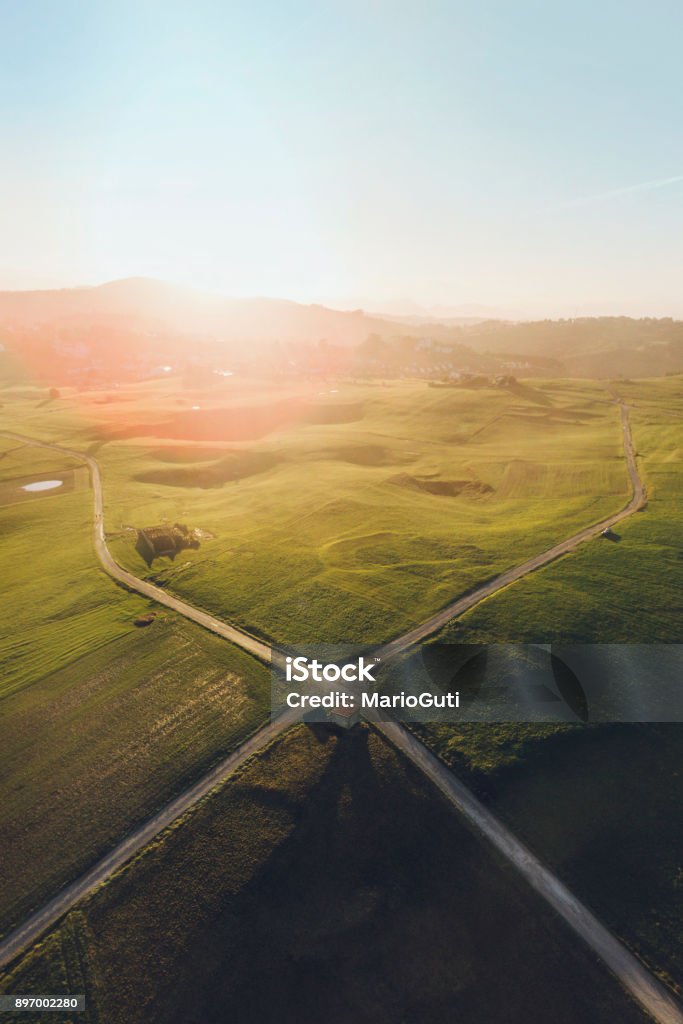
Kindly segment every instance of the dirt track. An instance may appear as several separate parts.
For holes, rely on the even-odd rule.
[[[671,992],[567,890],[565,886],[520,843],[434,755],[398,722],[386,722],[375,726],[433,781],[459,813],[499,851],[607,965],[634,999],[660,1024],[683,1024],[683,1010]],[[0,966],[7,964],[134,855],[229,776],[242,763],[299,719],[299,713],[292,711],[267,724],[215,768],[119,844],[86,873],[55,896],[0,943]],[[600,534],[645,506],[645,491],[638,472],[627,407],[620,403],[624,450],[633,495],[622,510],[582,530],[554,546],[476,588],[398,638],[373,651],[373,655],[388,659],[401,653],[500,590]],[[279,650],[135,576],[117,564],[107,547],[104,532],[102,486],[98,463],[91,456],[53,444],[2,431],[0,435],[22,443],[53,449],[88,463],[94,491],[94,538],[96,551],[103,568],[118,582],[168,607],[269,663],[283,655]]]
[[[683,1024],[683,1010],[677,999],[663,983],[570,892],[568,888],[477,799],[465,785],[414,736],[398,723],[386,722],[375,726],[389,741],[406,755],[439,789],[448,801],[525,879],[600,958],[635,1000],[660,1024]]]
[[[435,633],[450,621],[464,613],[505,587],[575,549],[584,542],[600,535],[602,531],[614,526],[643,507],[646,501],[645,492],[638,471],[627,409],[624,404],[620,404],[621,419],[625,457],[633,495],[626,505],[618,512],[586,527],[570,537],[474,589],[468,594],[454,601],[419,625],[372,653],[385,659],[401,653],[414,644]]]

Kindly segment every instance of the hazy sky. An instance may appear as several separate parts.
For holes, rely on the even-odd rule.
[[[427,305],[485,304],[523,313],[623,312],[683,315],[683,6],[679,0],[564,0],[445,0],[319,0],[308,3],[146,0],[0,0],[0,288],[96,283],[121,276],[150,275],[240,295],[276,295],[308,301],[382,301],[408,298]]]

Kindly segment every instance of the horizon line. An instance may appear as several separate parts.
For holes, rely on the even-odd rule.
[[[237,302],[279,302],[306,307],[316,307],[342,313],[360,312],[367,316],[379,319],[405,321],[423,318],[425,324],[436,324],[455,319],[512,323],[610,318],[671,320],[676,321],[683,320],[683,311],[679,314],[668,312],[626,312],[612,308],[610,312],[588,312],[580,310],[582,305],[601,306],[598,300],[565,303],[573,312],[525,312],[520,308],[498,308],[498,304],[467,300],[452,303],[442,300],[437,302],[423,303],[413,299],[377,299],[375,308],[371,301],[358,306],[350,299],[339,298],[305,299],[262,293],[236,295],[225,291],[143,274],[132,274],[88,284],[84,283],[19,287],[5,287],[0,284],[0,295],[27,295],[33,293],[54,293],[80,291],[95,291],[113,285],[136,283],[156,284],[189,292]],[[418,307],[414,312],[403,312],[377,308],[394,304],[398,307],[405,305]]]

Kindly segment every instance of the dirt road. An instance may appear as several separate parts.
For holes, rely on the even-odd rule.
[[[218,786],[250,757],[299,720],[299,713],[292,711],[267,724],[205,775],[198,782],[176,798],[124,839],[89,870],[65,888],[0,942],[0,966],[7,964],[22,950],[33,943],[81,899],[90,893],[146,846],[161,832],[193,807],[213,789]]]
[[[375,723],[375,727],[395,746],[400,750],[434,783],[454,808],[505,858],[602,960],[630,994],[658,1024],[683,1024],[683,1008],[671,991],[567,889],[565,885],[534,856],[471,792],[458,778],[403,726],[395,722]]]
[[[173,610],[244,649],[267,663],[271,661],[272,650],[270,645],[190,604],[123,569],[115,560],[108,549],[105,537],[102,481],[99,466],[94,458],[81,452],[52,443],[41,441],[10,432],[0,432],[0,436],[28,445],[53,450],[85,463],[89,467],[94,497],[94,541],[96,553],[102,566],[110,576],[127,587]]]
[[[527,575],[575,549],[583,543],[601,534],[603,530],[611,528],[643,507],[646,502],[645,490],[639,475],[627,408],[624,404],[620,402],[620,410],[625,458],[632,491],[631,498],[621,510],[601,520],[586,527],[570,537],[486,582],[446,606],[441,610],[401,636],[373,651],[373,655],[386,659],[404,652],[414,644],[437,632],[453,619],[463,614],[487,598]]]
[[[434,783],[461,815],[499,851],[605,963],[632,996],[660,1024],[683,1024],[683,1009],[669,990],[614,936],[610,933],[528,849],[518,841],[436,757],[398,722],[384,722],[375,726]],[[36,940],[83,897],[92,891],[163,830],[197,803],[259,749],[299,720],[299,712],[291,711],[265,726],[220,764],[123,841],[82,876],[63,890],[0,942],[0,966],[5,965]],[[491,595],[596,536],[642,508],[646,502],[644,489],[638,472],[627,407],[620,402],[620,410],[625,457],[633,494],[623,509],[485,583],[398,638],[372,652],[386,659],[400,654]],[[94,535],[96,551],[102,566],[114,579],[202,625],[268,663],[282,656],[281,651],[136,577],[118,565],[107,548],[104,532],[101,474],[96,460],[83,453],[14,433],[0,432],[1,436],[23,443],[49,448],[88,463],[92,479],[94,496]]]

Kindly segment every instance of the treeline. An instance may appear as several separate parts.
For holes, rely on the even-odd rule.
[[[445,346],[449,347],[453,359],[469,368],[490,371],[498,367],[512,370],[519,376],[551,375],[588,377],[641,376],[658,376],[683,372],[683,321],[666,318],[598,317],[524,322],[486,321],[472,325],[426,325],[412,329],[410,335],[390,337],[369,336],[361,348],[362,354],[388,364],[403,362],[417,351],[422,359],[445,355]],[[431,339],[432,347],[420,349],[422,338]]]

